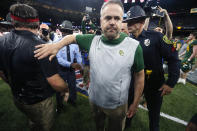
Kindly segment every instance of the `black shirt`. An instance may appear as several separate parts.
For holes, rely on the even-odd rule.
[[[196,114],[191,118],[190,122],[196,125],[197,127],[197,114]]]
[[[50,86],[47,81],[46,78],[51,76],[55,74],[57,74],[57,62],[56,58],[49,62],[48,57],[41,60],[36,60],[38,59],[34,58],[34,54],[35,46],[44,42],[37,37],[36,35],[31,32],[27,31],[19,31],[15,30],[13,31],[12,31],[8,34],[0,38],[0,62],[1,60],[0,66],[8,79],[9,79],[9,83],[12,89],[12,92],[16,100],[17,100],[22,103],[27,104],[33,104],[41,101],[53,95],[54,91]]]
[[[164,60],[168,62],[168,79],[166,82],[166,84],[173,88],[175,84],[176,84],[179,77],[180,66],[180,62],[178,58],[178,54],[176,50],[172,49],[174,48],[173,46],[167,38],[167,37],[160,33],[155,31],[147,31],[143,30],[141,34],[136,38],[132,37],[135,39],[139,41],[141,46],[143,50],[143,54],[144,58],[145,69],[148,69],[153,71],[153,75],[155,72],[160,76],[157,76],[154,78],[157,79],[156,77],[160,77],[161,78],[159,79],[164,81],[163,68],[163,60]]]

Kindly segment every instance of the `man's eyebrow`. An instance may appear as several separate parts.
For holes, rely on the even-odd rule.
[[[103,16],[105,17],[118,18],[120,18],[120,16],[115,16],[105,15],[107,16]]]

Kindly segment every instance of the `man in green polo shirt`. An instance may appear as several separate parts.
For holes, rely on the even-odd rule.
[[[122,21],[124,9],[122,3],[118,1],[109,1],[104,3],[101,9],[101,18],[100,18],[103,35],[99,36],[91,34],[74,36],[72,35],[64,37],[62,40],[55,44],[43,44],[35,47],[37,48],[35,57],[41,59],[49,55],[51,60],[60,48],[71,43],[78,43],[81,49],[85,49],[89,51],[90,69],[90,87],[88,91],[90,104],[92,108],[94,118],[96,123],[96,127],[98,131],[103,131],[104,129],[105,118],[108,117],[108,131],[123,131],[124,129],[126,116],[130,118],[136,113],[140,98],[143,91],[144,85],[144,67],[142,50],[139,42],[129,37],[125,34],[121,32]],[[134,76],[135,83],[134,81],[134,102],[130,105],[128,110],[127,104],[129,87],[131,78],[131,70],[135,71]]]

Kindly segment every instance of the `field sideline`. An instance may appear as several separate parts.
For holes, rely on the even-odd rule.
[[[189,83],[184,86],[181,84],[177,84],[173,91],[171,95],[164,97],[163,103],[162,107],[161,112],[178,118],[187,122],[189,121],[193,114],[197,113],[197,96],[194,94],[197,93],[197,87]],[[56,120],[53,127],[53,131],[95,131],[95,126],[91,114],[89,106],[88,99],[78,94],[77,109],[65,103],[65,108],[62,114],[56,116]],[[0,131],[28,131],[28,122],[25,116],[19,111],[18,111],[13,103],[12,96],[10,89],[1,79],[0,81],[0,101],[1,105],[0,112]],[[143,109],[139,108],[137,113],[132,122],[132,127],[125,131],[148,131],[148,116],[147,112]],[[171,120],[161,117],[160,124],[160,131],[185,131],[185,125],[177,123]]]

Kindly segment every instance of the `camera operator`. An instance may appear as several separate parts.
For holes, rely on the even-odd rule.
[[[162,18],[163,18],[165,25],[165,31],[166,29],[165,33],[166,31],[165,35],[166,35],[168,39],[172,39],[173,27],[173,25],[169,16],[167,10],[162,8],[156,4],[155,6],[153,2],[152,4],[151,1],[149,5],[149,3],[144,7],[147,14],[152,16],[156,16]],[[154,28],[155,31],[162,33],[164,33],[164,29],[160,26],[156,26],[158,27]],[[145,22],[144,29],[147,30],[149,25],[150,19],[151,18],[147,18]]]
[[[94,34],[97,28],[95,25],[96,24],[93,24],[91,20],[89,15],[87,14],[83,17],[81,27],[82,25],[82,33],[85,34]]]
[[[92,22],[90,18],[89,14],[87,14],[83,17],[82,21],[82,25],[81,23],[82,28],[81,31],[82,29],[82,34],[92,34],[101,35],[101,33],[100,29],[97,28]],[[86,50],[82,50],[82,55],[84,68],[83,73],[83,83],[84,87],[82,88],[88,89],[89,84],[90,80],[89,75],[90,71],[89,73],[89,54]]]
[[[39,33],[39,37],[44,41],[47,43],[52,43],[52,40],[50,38],[50,33],[49,26],[46,24],[41,24],[40,26]]]

